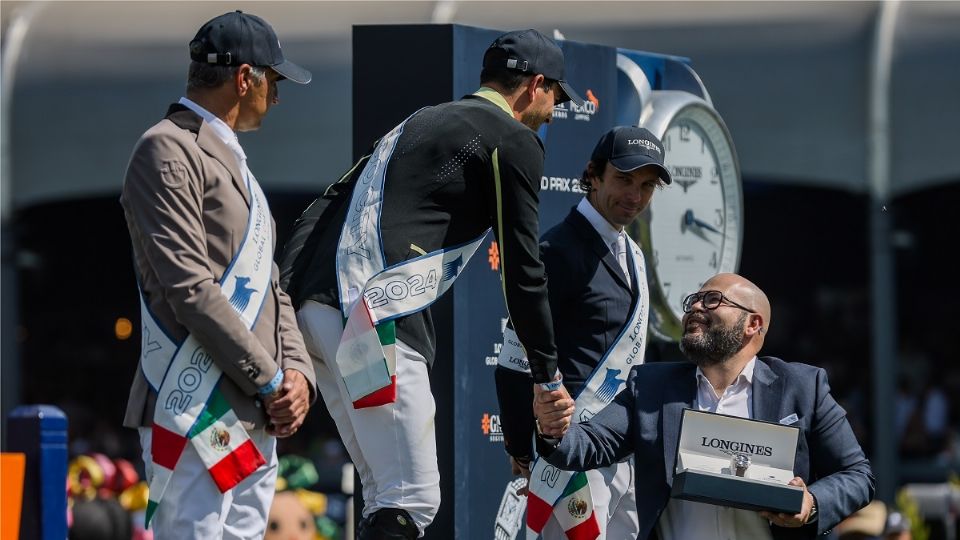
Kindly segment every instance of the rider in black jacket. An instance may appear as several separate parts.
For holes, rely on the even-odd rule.
[[[534,130],[551,119],[554,105],[570,99],[581,100],[563,79],[563,54],[555,43],[533,30],[505,33],[485,53],[480,90],[459,100],[422,109],[406,120],[387,163],[379,228],[386,265],[391,266],[437,250],[468,243],[491,227],[500,249],[503,290],[508,311],[525,348],[536,383],[552,381],[557,371],[557,359],[543,265],[539,258],[538,192],[543,171],[544,148]],[[306,210],[298,222],[281,261],[282,283],[299,311],[310,301],[341,309],[337,267],[337,249],[354,186],[369,160],[367,155]],[[379,508],[407,523],[410,517],[417,527],[403,529],[396,538],[405,538],[429,524],[439,503],[439,485],[430,486],[429,504],[408,506],[384,500],[365,489],[365,531],[391,520],[377,518]],[[403,348],[415,350],[412,360],[432,364],[437,346],[429,308],[396,319],[398,372]],[[378,491],[384,482],[377,468],[381,465],[370,446],[386,444],[378,427],[365,418],[360,422],[350,414],[334,417],[345,440],[353,434],[358,444],[348,447],[354,462],[370,468]],[[532,451],[530,440],[511,441],[507,435],[509,454],[525,459]],[[337,345],[312,347],[315,361],[330,364]],[[531,390],[529,378],[514,379],[529,408]],[[350,409],[348,396],[337,396],[336,401]],[[307,342],[313,332],[300,320]],[[427,406],[430,426],[432,434],[432,409]],[[532,413],[524,409],[522,417],[532,419]],[[406,477],[404,485],[419,484]],[[332,401],[324,391],[329,408]]]

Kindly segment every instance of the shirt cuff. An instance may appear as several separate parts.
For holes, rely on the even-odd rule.
[[[545,383],[539,383],[542,390],[550,392],[555,391],[560,389],[563,384],[563,380],[561,376],[558,371],[557,375],[555,376],[555,380]]]
[[[811,493],[810,494],[813,500],[810,516],[809,514],[808,517],[804,525],[817,523],[819,519],[819,515],[816,497]]]

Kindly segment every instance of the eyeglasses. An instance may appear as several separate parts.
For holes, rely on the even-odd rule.
[[[757,313],[756,311],[735,302],[726,297],[720,291],[712,290],[694,293],[689,295],[682,302],[683,312],[690,313],[696,303],[701,302],[705,310],[715,310],[723,303],[725,303],[751,313]]]

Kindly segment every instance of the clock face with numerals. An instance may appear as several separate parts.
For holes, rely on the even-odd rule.
[[[652,113],[643,125],[661,138],[665,152],[665,164],[674,182],[655,195],[648,209],[631,227],[629,231],[645,251],[648,275],[651,284],[652,328],[660,337],[676,340],[681,336],[682,301],[687,295],[698,290],[709,277],[721,272],[734,272],[738,269],[742,240],[743,208],[741,182],[738,164],[731,138],[722,120],[710,105],[701,99],[685,92],[664,91],[653,93]]]

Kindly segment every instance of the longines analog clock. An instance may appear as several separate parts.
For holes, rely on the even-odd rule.
[[[648,210],[631,225],[628,231],[644,250],[651,289],[651,329],[661,338],[678,340],[681,334],[682,301],[685,296],[698,290],[709,277],[719,272],[735,272],[739,265],[743,231],[743,203],[739,165],[731,137],[722,119],[707,101],[690,93],[681,91],[655,91],[650,94],[649,108],[645,107],[641,125],[661,138],[665,151],[665,165],[671,173],[673,183],[655,196]]]

